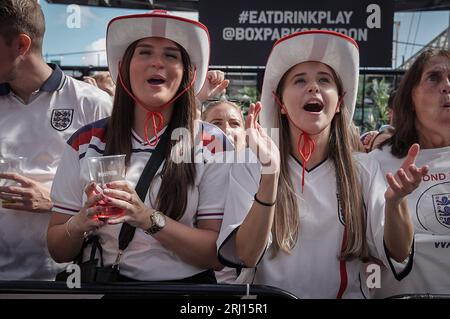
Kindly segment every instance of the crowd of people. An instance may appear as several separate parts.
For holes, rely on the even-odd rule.
[[[229,82],[222,71],[209,70],[210,42],[207,25],[161,11],[117,17],[108,23],[106,41],[109,72],[98,73],[79,81],[65,75],[57,65],[45,63],[41,53],[46,21],[36,0],[4,0],[0,6],[0,213],[0,281],[23,280],[53,281],[74,261],[82,265],[93,261],[96,271],[90,281],[151,281],[196,284],[262,284],[283,289],[301,298],[382,298],[403,294],[450,294],[450,278],[445,274],[450,261],[446,248],[450,242],[450,51],[441,49],[426,50],[414,61],[388,102],[392,114],[387,128],[360,137],[352,121],[357,99],[360,57],[357,43],[351,38],[336,32],[322,30],[299,32],[285,36],[274,43],[266,64],[260,102],[250,105],[246,118],[238,104],[226,99],[205,103],[227,89]],[[92,180],[90,159],[122,154],[125,158],[125,178],[100,184]],[[366,283],[371,264],[381,269],[381,282],[374,288]],[[104,211],[113,206],[121,214],[105,217]],[[19,160],[20,170],[13,170]]]

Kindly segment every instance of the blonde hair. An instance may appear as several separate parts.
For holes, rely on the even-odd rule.
[[[352,149],[355,152],[366,152],[360,138],[360,131],[358,127],[352,122],[350,122],[349,125],[350,141]]]
[[[204,109],[202,113],[201,118],[205,122],[208,115],[211,111],[214,108],[220,105],[225,104],[229,105],[238,111],[239,114],[242,121],[242,126],[245,123],[241,108],[241,107],[237,105],[237,104],[227,100],[221,100],[217,101],[213,101],[208,103]]]
[[[113,79],[112,78],[109,72],[105,71],[101,71],[91,76],[98,82],[102,82],[108,79],[109,78]]]
[[[368,247],[366,239],[366,216],[361,192],[355,191],[361,189],[358,177],[358,169],[352,157],[352,149],[350,125],[348,110],[345,106],[341,105],[340,112],[336,113],[331,123],[331,127],[327,157],[332,160],[336,173],[336,185],[339,196],[338,203],[341,209],[346,227],[346,242],[339,257],[340,259],[347,260],[358,258],[362,260],[368,260]],[[288,160],[290,152],[291,140],[289,132],[289,125],[287,117],[277,108],[277,125],[281,132],[280,154],[281,158],[280,176],[278,184],[277,201],[274,223],[272,229],[274,253],[271,257],[275,257],[280,250],[289,254],[297,243],[300,226],[300,210],[289,171]],[[343,94],[342,82],[334,71],[330,68],[337,86],[339,97]],[[281,79],[276,92],[281,101],[284,83],[289,70]]]

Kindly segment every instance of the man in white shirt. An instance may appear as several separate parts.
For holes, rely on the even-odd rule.
[[[112,109],[111,100],[106,93],[90,85],[67,76],[55,65],[47,65],[42,57],[42,43],[45,30],[45,20],[41,9],[37,1],[31,0],[18,1],[14,0],[3,0],[0,6],[0,155],[6,162],[24,158],[21,173],[0,173],[0,200],[3,201],[0,210],[0,280],[53,280],[56,274],[64,266],[55,262],[49,257],[46,241],[46,232],[53,204],[49,193],[55,172],[67,139],[79,128],[109,115]]]

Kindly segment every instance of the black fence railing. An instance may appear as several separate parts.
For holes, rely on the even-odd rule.
[[[294,295],[281,289],[269,286],[262,285],[230,284],[180,284],[157,282],[122,282],[81,284],[81,288],[69,288],[65,282],[33,281],[0,281],[0,299],[7,299],[15,298],[42,299],[50,296],[54,299],[65,299],[72,296],[77,299],[101,299],[124,298],[163,298],[184,297],[207,298],[231,298],[239,299],[249,297],[259,299],[269,298],[274,299],[298,299]]]
[[[408,294],[396,295],[389,298],[390,299],[450,299],[450,294],[434,294],[425,293],[421,294]]]
[[[398,87],[402,76],[405,71],[394,69],[372,69],[362,68],[360,71],[360,77],[357,101],[353,120],[360,129],[361,133],[379,128],[381,125],[386,124],[386,116],[384,112],[389,94]],[[226,94],[230,100],[236,101],[240,101],[244,109],[244,113],[249,102],[253,102],[259,99],[259,92],[261,91],[264,73],[264,67],[242,67],[212,66],[211,69],[220,70],[224,71],[227,77],[231,82]],[[92,74],[98,71],[107,71],[107,67],[95,66],[62,66],[61,68],[67,73],[78,79]]]

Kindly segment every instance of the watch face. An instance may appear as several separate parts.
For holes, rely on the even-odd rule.
[[[160,227],[164,227],[165,225],[165,217],[162,213],[158,212],[155,212],[153,216],[153,219],[156,226]]]
[[[150,217],[152,224],[150,228],[144,231],[148,234],[151,235],[157,234],[156,233],[165,227],[166,222],[165,215],[162,213],[158,211],[154,211],[150,216]]]

